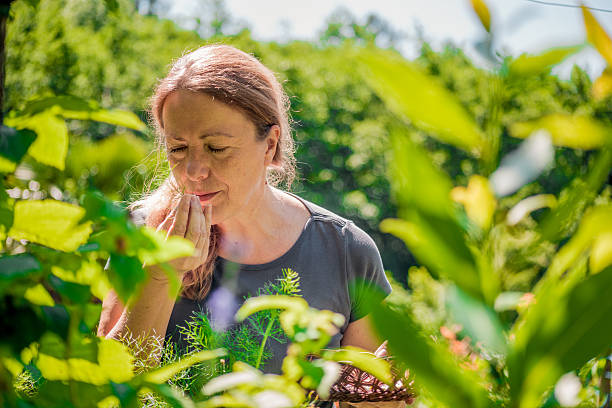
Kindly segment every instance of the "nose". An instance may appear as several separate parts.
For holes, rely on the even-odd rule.
[[[209,160],[206,155],[200,152],[193,152],[191,148],[187,158],[187,162],[185,168],[186,177],[191,181],[197,182],[205,179],[209,176],[210,170],[210,165]]]

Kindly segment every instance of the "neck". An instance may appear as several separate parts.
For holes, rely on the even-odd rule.
[[[249,205],[250,209],[221,223],[217,224],[220,233],[219,250],[219,255],[228,260],[239,263],[262,263],[258,260],[266,257],[265,253],[270,247],[269,243],[278,240],[279,233],[287,224],[289,215],[285,203],[287,196],[281,191],[266,185],[261,195]]]

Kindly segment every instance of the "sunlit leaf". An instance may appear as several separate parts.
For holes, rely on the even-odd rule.
[[[477,225],[481,228],[487,230],[490,226],[497,203],[487,179],[478,175],[474,175],[469,178],[468,187],[455,187],[451,192],[451,196],[453,200],[463,205],[469,218]]]
[[[366,79],[370,85],[391,110],[401,117],[408,119],[417,126],[443,142],[452,144],[468,152],[478,156],[484,152],[486,141],[479,127],[453,94],[429,76],[424,73],[415,66],[395,53],[379,50],[363,52],[358,58],[363,64],[367,73]]]
[[[386,219],[381,222],[380,227],[381,231],[393,234],[404,241],[419,262],[439,276],[452,280],[469,293],[478,298],[482,298],[479,275],[476,269],[475,262],[470,251],[465,244],[463,236],[457,226],[445,220],[422,214],[406,214],[405,219]]]
[[[532,121],[515,123],[509,126],[509,132],[513,137],[522,138],[526,138],[537,130],[544,129],[550,133],[554,145],[586,150],[599,148],[608,143],[612,143],[612,129],[587,116],[560,114],[552,114]]]
[[[387,384],[392,385],[393,383],[393,378],[391,374],[391,368],[388,362],[382,359],[377,357],[372,353],[356,347],[346,346],[341,349],[327,351],[322,354],[323,358],[337,362],[351,365],[371,374]]]
[[[581,6],[587,35],[587,39],[597,50],[606,61],[609,66],[612,66],[612,40],[588,8],[583,5]]]
[[[203,394],[210,395],[215,394],[245,384],[250,384],[255,386],[259,384],[263,381],[263,374],[252,370],[246,371],[237,371],[219,376],[212,379],[206,384],[202,390]]]
[[[120,383],[129,381],[134,377],[133,366],[134,358],[126,346],[118,341],[104,338],[100,338],[98,346],[98,360],[101,372],[104,372],[108,379],[116,383]]]
[[[155,246],[154,249],[140,248],[138,250],[138,255],[141,261],[148,265],[153,265],[169,261],[181,257],[192,256],[194,252],[194,247],[192,242],[181,237],[171,236],[166,238],[163,233],[158,232],[151,228],[145,227],[141,231],[144,235],[152,241]]]
[[[597,100],[601,100],[606,98],[612,95],[612,68],[607,67],[599,77],[594,81],[592,89],[593,97]]]
[[[6,123],[18,129],[28,129],[34,131],[37,137],[28,150],[29,155],[41,163],[64,170],[66,157],[68,149],[68,130],[64,120],[51,111],[45,111],[33,116],[27,117],[6,118]]]
[[[484,0],[470,0],[473,9],[476,13],[480,21],[487,32],[491,32],[491,16],[488,8]]]
[[[592,246],[589,266],[592,273],[597,273],[612,264],[612,227],[609,231],[599,234],[595,239]]]
[[[6,173],[13,172],[20,161],[36,138],[36,134],[30,130],[27,129],[17,130],[13,128],[2,125],[0,127],[0,173]]]
[[[8,235],[16,239],[24,239],[63,251],[70,252],[76,250],[81,244],[85,243],[91,232],[91,226],[89,222],[78,224],[85,214],[85,209],[75,205],[53,200],[24,200],[15,203],[13,226],[9,231]]]
[[[36,305],[43,306],[54,306],[55,302],[45,287],[41,284],[38,284],[29,288],[28,288],[24,294],[24,298],[30,302]]]
[[[510,62],[509,69],[510,74],[519,75],[533,75],[548,72],[554,66],[560,63],[569,56],[581,50],[584,46],[580,45],[581,46],[575,46],[554,48],[537,55],[523,54]]]
[[[240,322],[247,318],[249,316],[262,310],[275,309],[287,309],[299,312],[307,311],[309,308],[308,304],[304,299],[300,297],[281,295],[268,295],[248,298],[237,312],[236,315],[236,320]]]
[[[74,96],[64,95],[38,99],[29,103],[20,114],[20,116],[34,116],[46,112],[52,112],[66,119],[72,119],[91,120],[98,121],[142,131],[146,128],[143,122],[132,112],[120,110],[109,110],[101,109],[94,101],[87,101]]]
[[[160,384],[166,382],[179,372],[198,363],[209,360],[217,359],[227,354],[227,351],[223,349],[218,349],[214,350],[207,350],[192,354],[185,357],[176,362],[164,366],[146,374],[143,379],[147,382]]]
[[[454,285],[450,285],[446,291],[446,298],[447,308],[451,317],[452,321],[461,325],[464,332],[476,343],[480,342],[489,350],[501,355],[505,355],[507,351],[507,345],[503,333],[503,327],[494,311],[486,305],[478,300],[470,296]]]

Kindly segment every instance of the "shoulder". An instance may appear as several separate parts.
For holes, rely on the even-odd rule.
[[[373,239],[363,230],[357,226],[354,222],[335,213],[311,202],[302,198],[296,196],[299,200],[303,202],[310,212],[312,221],[328,225],[329,231],[340,235],[345,242],[347,253],[352,256],[357,255],[362,255],[380,257],[377,247]]]

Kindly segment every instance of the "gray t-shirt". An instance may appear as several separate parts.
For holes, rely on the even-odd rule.
[[[387,294],[391,292],[391,287],[384,273],[381,257],[373,240],[352,222],[298,197],[305,204],[311,215],[297,241],[285,254],[273,261],[264,264],[250,265],[230,265],[223,259],[219,259],[213,275],[213,283],[208,296],[200,302],[180,297],[177,301],[168,324],[167,337],[181,342],[176,326],[185,326],[188,319],[197,311],[211,312],[213,323],[217,320],[229,320],[246,297],[253,296],[266,284],[282,277],[282,268],[290,268],[299,274],[301,295],[313,308],[330,310],[345,316],[345,322],[327,347],[338,347],[348,324],[365,316],[364,301],[357,290],[355,297],[349,294],[350,283],[356,279],[369,286],[377,286]],[[282,361],[286,353],[287,345],[270,339],[268,343],[273,356],[262,368],[264,372],[280,373]]]

